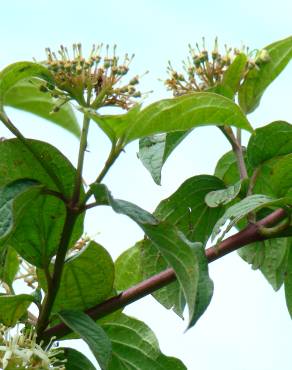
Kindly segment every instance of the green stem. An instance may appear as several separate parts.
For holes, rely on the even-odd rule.
[[[290,226],[291,218],[291,216],[288,212],[288,217],[287,217],[276,225],[272,227],[270,227],[260,226],[258,232],[259,230],[259,234],[266,238],[271,238],[275,237],[286,229]]]
[[[122,151],[123,147],[124,146],[120,145],[113,144],[111,150],[103,168],[98,176],[94,182],[95,183],[100,183],[106,175],[109,170]],[[89,199],[92,194],[93,194],[91,189],[89,189],[85,196],[85,200],[84,204]]]
[[[246,196],[252,195],[253,194],[253,190],[256,183],[257,178],[260,172],[261,167],[257,167],[253,172],[253,173],[250,179],[248,188]],[[254,212],[252,212],[248,214],[247,218],[250,224],[251,223],[255,223],[256,221],[256,216]]]
[[[9,130],[11,132],[15,135],[18,139],[31,153],[40,164],[51,179],[60,192],[63,193],[63,185],[55,174],[47,164],[40,156],[39,154],[30,143],[14,125],[11,121],[7,116],[4,111],[0,111],[0,119]]]
[[[237,136],[236,136],[238,144],[241,146],[242,138],[242,133],[240,128],[236,128],[238,129],[236,130]]]
[[[235,136],[232,130],[229,126],[218,126],[232,146],[232,149],[235,155],[240,176],[240,179],[244,179],[248,178],[248,175],[243,155],[242,147],[241,145]]]
[[[78,214],[71,211],[72,210],[67,209],[66,213],[66,217],[58,249],[54,266],[54,271],[48,285],[48,290],[43,302],[41,311],[38,320],[36,328],[38,337],[40,337],[43,332],[47,327],[49,323],[49,319],[53,305],[59,289],[66,254],[71,237],[72,233]]]
[[[78,160],[77,169],[76,173],[74,189],[72,199],[72,205],[75,206],[78,204],[80,195],[80,191],[82,182],[82,174],[84,161],[85,153],[87,145],[87,139],[89,127],[90,119],[87,115],[84,115],[83,121],[83,125],[82,130],[80,142]]]

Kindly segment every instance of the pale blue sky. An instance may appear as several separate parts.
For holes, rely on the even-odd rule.
[[[205,36],[211,47],[215,35],[224,43],[239,47],[242,42],[253,48],[259,48],[291,34],[292,1],[279,0],[274,2],[249,0],[232,2],[227,0],[217,1],[158,0],[138,1],[101,1],[11,0],[1,2],[0,35],[0,68],[14,61],[44,58],[44,47],[57,48],[61,43],[69,45],[80,40],[88,50],[93,42],[116,43],[121,53],[128,52],[137,54],[132,64],[133,75],[149,69],[150,73],[142,79],[141,87],[143,91],[155,89],[149,101],[169,96],[158,78],[164,78],[168,58],[178,67],[186,55],[188,43],[195,43]],[[234,254],[210,265],[210,272],[215,284],[215,294],[208,311],[194,328],[183,335],[185,325],[175,315],[164,310],[150,298],[131,306],[127,311],[148,323],[157,335],[164,353],[182,358],[189,370],[289,370],[291,366],[292,325],[284,302],[283,292],[275,294],[259,273],[253,271]],[[218,157],[229,149],[228,144],[215,128],[199,128],[177,150],[176,155],[171,157],[166,164],[163,173],[163,187],[156,186],[136,157],[137,143],[131,144],[105,181],[116,196],[133,201],[151,211],[162,198],[172,193],[189,176],[204,173],[212,173]],[[92,235],[99,232],[96,239],[111,251],[114,258],[141,237],[141,231],[128,220],[107,210],[100,210],[90,212],[87,222],[87,231]],[[291,64],[266,93],[260,109],[249,118],[256,127],[277,119],[292,121],[291,103],[292,81]],[[64,151],[74,163],[77,142],[73,137],[57,128],[30,115],[9,110],[18,127],[23,128],[25,135],[49,141]],[[91,132],[89,163],[86,167],[86,179],[93,179],[97,168],[102,164],[109,143],[94,127]],[[0,127],[0,136],[6,136],[6,131]]]

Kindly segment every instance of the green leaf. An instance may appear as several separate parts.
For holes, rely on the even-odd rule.
[[[139,144],[139,152],[138,154],[139,158],[150,173],[154,181],[159,185],[161,184],[161,171],[164,164],[169,156],[172,152],[191,131],[178,131],[176,132],[172,132],[165,134],[159,134],[144,138],[140,139]]]
[[[244,259],[247,263],[251,264],[253,269],[259,269],[263,274],[267,280],[272,286],[275,291],[278,291],[281,287],[284,281],[287,264],[287,257],[288,251],[291,245],[292,238],[276,238],[273,239],[257,242],[247,246],[245,246],[238,250],[240,257]]]
[[[105,185],[99,184],[90,185],[94,195],[95,191],[97,191],[100,197],[100,189],[104,189],[105,193],[107,191],[108,200],[108,204],[112,207],[114,211],[128,216],[139,225],[155,245],[169,264],[174,270],[183,292],[189,308],[190,322],[193,318],[196,295],[196,289],[198,282],[198,266],[196,258],[192,250],[193,243],[189,242],[184,235],[171,224],[164,222],[159,222],[154,216],[137,206],[129,202],[114,199],[107,190]]]
[[[27,190],[31,190],[33,187],[33,190],[37,189],[38,193],[40,190],[39,183],[36,181],[28,179],[21,180],[16,180],[1,188],[0,189],[0,240],[8,236],[11,232],[15,226],[15,219],[14,215],[15,201],[20,194],[25,193],[27,194]],[[36,196],[36,192],[34,191],[33,192],[29,192],[30,196],[26,197],[28,201]],[[21,200],[23,201],[23,196]],[[23,207],[23,202],[21,206]]]
[[[140,246],[141,250],[141,268],[145,279],[149,278],[169,268],[169,264],[159,251],[153,242],[148,239],[142,241]],[[183,319],[183,315],[186,302],[182,290],[178,281],[174,281],[166,286],[152,293],[153,297],[161,304],[167,309],[172,309],[177,315]]]
[[[138,103],[126,113],[118,115],[100,115],[95,111],[91,109],[86,108],[82,109],[81,107],[82,112],[89,116],[94,121],[95,121],[102,130],[108,137],[112,143],[116,143],[118,139],[123,138],[125,133],[134,122],[136,120],[141,108],[141,107]]]
[[[195,246],[194,251],[198,260],[199,266],[199,278],[197,294],[196,301],[195,310],[190,326],[193,326],[203,314],[207,308],[211,301],[213,295],[214,285],[212,280],[210,279],[208,271],[208,261],[205,254],[205,250],[202,245],[199,244]]]
[[[217,208],[211,208],[205,203],[205,198],[208,193],[224,188],[223,182],[214,176],[206,175],[199,175],[188,179],[169,197],[161,201],[155,210],[154,215],[158,220],[168,222],[184,233],[189,240],[203,243],[205,245],[211,234],[212,229],[216,222],[223,213],[223,209],[219,207]]]
[[[96,323],[87,315],[81,311],[62,311],[58,313],[58,314],[61,319],[67,326],[81,337],[88,345],[90,349],[94,355],[100,366],[102,370],[106,370],[109,369],[109,364],[111,359],[112,349],[111,343],[108,337],[102,328]]]
[[[238,182],[233,185],[232,185],[225,189],[220,190],[212,191],[206,195],[205,200],[206,204],[210,207],[212,208],[217,207],[221,205],[225,205],[227,204],[237,197],[240,192],[242,183],[242,181],[238,181]]]
[[[141,269],[140,252],[140,241],[136,245],[130,248],[121,254],[115,262],[115,289],[119,291],[125,290],[130,287],[135,285],[143,280]]]
[[[47,265],[52,257],[55,253],[58,247],[64,222],[66,215],[66,210],[63,201],[51,195],[43,194],[37,189],[32,189],[15,198],[15,209],[19,210],[15,213],[15,228],[9,238],[6,242],[17,250],[19,254],[29,262],[41,268]],[[54,147],[44,142],[33,140],[27,140],[39,157],[43,159],[46,163],[46,168],[44,168],[31,152],[17,139],[11,139],[0,143],[0,173],[2,173],[0,180],[0,187],[14,181],[25,178],[32,179],[45,186],[46,190],[51,190],[59,192],[66,198],[71,196],[73,188],[76,171],[70,162]],[[71,240],[71,246],[80,237],[83,231],[83,224],[84,214],[78,217]],[[81,196],[84,196],[84,192],[81,188]]]
[[[139,149],[138,156],[141,161],[146,168],[150,173],[152,177],[156,184],[161,185],[161,173],[162,167],[164,163],[164,155],[166,142],[165,142],[167,134],[159,134],[152,136],[143,138],[139,140]]]
[[[96,369],[88,358],[86,357],[80,352],[72,348],[64,347],[62,347],[62,351],[65,351],[57,356],[56,357],[61,360],[66,360],[66,369],[71,370],[96,370]],[[60,365],[64,364],[61,361]]]
[[[190,241],[197,241],[201,242],[205,245],[217,220],[222,216],[223,211],[221,207],[215,208],[210,208],[205,202],[205,198],[208,193],[223,188],[225,184],[216,177],[207,175],[195,176],[185,181],[171,196],[160,203],[154,213],[154,216],[161,221],[167,222],[175,226],[179,231],[183,232]],[[143,242],[141,247],[142,253],[142,267],[145,278],[152,276],[166,269],[170,266],[152,241],[147,240]],[[182,316],[185,302],[182,296],[178,282],[174,282],[169,285],[159,290],[153,294],[156,299],[168,309],[172,308],[180,316]]]
[[[262,163],[270,159],[292,153],[292,125],[286,122],[282,121],[277,121],[269,124],[263,127],[256,129],[252,135],[249,141],[247,149],[247,157],[250,164],[254,167],[258,167]]]
[[[188,328],[189,328],[195,314],[195,309],[199,272],[199,268],[198,261],[193,251],[195,244],[186,239],[186,237],[170,224],[161,222],[156,228],[146,227],[143,228],[145,233],[154,244],[163,257],[174,270],[178,281],[183,292],[189,311],[189,321]]]
[[[285,275],[284,282],[285,293],[286,303],[289,313],[292,319],[292,244],[290,244],[288,251],[287,263],[287,267]]]
[[[224,182],[227,186],[235,183],[240,179],[240,175],[238,170],[236,158],[233,151],[229,151],[223,155],[219,160],[217,163],[214,173],[215,176],[224,181]]]
[[[186,370],[186,368],[182,362],[175,358],[165,356],[160,351],[157,340],[154,334],[146,324],[131,317],[122,314],[112,320],[103,323],[102,327],[110,339],[112,344],[112,358],[108,367],[107,370],[133,370],[137,369],[142,370]]]
[[[39,64],[31,62],[18,62],[8,66],[0,72],[0,109],[2,109],[5,98],[5,96],[9,91],[13,87],[19,82],[23,80],[28,78],[35,77],[44,80],[48,82],[53,83],[53,78],[51,74],[47,68]]]
[[[52,312],[56,312],[73,308],[77,310],[85,310],[105,300],[112,293],[114,280],[114,264],[108,252],[100,245],[91,241],[88,246],[78,253],[67,259],[65,263],[59,290],[54,304]],[[45,275],[43,271],[37,271],[42,289],[47,290]],[[50,268],[53,269],[53,264]]]
[[[186,131],[177,131],[159,134],[148,137],[142,138],[139,143],[139,157],[144,165],[149,171],[152,176],[154,181],[159,185],[161,184],[161,171],[164,164],[169,156],[173,151],[184,139],[193,130],[188,130]],[[246,56],[243,54],[239,54],[224,74],[223,83],[207,90],[208,93],[215,93],[231,99],[233,99],[234,95],[237,90],[246,62]]]
[[[53,146],[45,142],[31,139],[26,139],[27,143],[35,152],[42,161],[46,162],[45,168],[41,163],[19,139],[11,139],[0,142],[0,172],[2,175],[0,179],[0,186],[5,185],[12,181],[25,178],[33,179],[44,185],[49,189],[58,191],[64,195],[64,197],[70,197],[72,193],[76,170],[66,157],[57,149]],[[84,194],[83,188],[81,191]]]
[[[241,54],[237,55],[231,64],[224,73],[222,82],[222,86],[227,87],[232,91],[234,97],[240,86],[240,83],[244,75],[244,73],[246,69],[247,60],[247,56],[245,54],[241,53]]]
[[[15,277],[18,271],[19,266],[20,262],[17,253],[13,248],[9,247],[2,249],[0,253],[0,280],[6,283],[11,288]]]
[[[134,204],[127,201],[116,199],[113,198],[110,193],[106,186],[103,184],[92,183],[90,186],[97,203],[100,204],[107,205],[111,206],[114,211],[121,214],[126,215],[139,224],[144,225],[148,224],[153,226],[158,224],[158,222],[153,215]]]
[[[34,78],[33,82],[25,80],[18,83],[11,88],[9,90],[6,94],[4,100],[4,106],[8,106],[35,114],[56,124],[62,127],[78,137],[80,136],[80,128],[75,115],[69,103],[67,103],[61,106],[58,112],[52,113],[55,103],[54,99],[51,97],[50,93],[45,93],[40,91],[38,82]]]
[[[51,259],[56,253],[60,240],[66,214],[66,210],[62,201],[52,196],[44,195],[39,192],[37,193],[38,189],[32,189],[17,197],[15,201],[15,227],[9,235],[4,241],[4,245],[11,245],[26,260],[37,267],[42,268],[46,267],[49,263]],[[77,220],[70,242],[71,245],[78,239],[82,232],[83,228],[83,216]]]
[[[238,169],[237,161],[233,151],[229,151],[221,157],[217,163],[215,170],[214,175],[219,178],[224,182],[226,186],[231,186],[240,180],[240,175]],[[253,174],[253,169],[247,160],[246,153],[245,149],[243,147],[243,153],[249,177]],[[243,182],[241,191],[245,190],[245,184]]]
[[[25,315],[29,306],[33,301],[33,296],[25,294],[18,295],[0,295],[0,322],[6,326],[11,327],[15,326],[18,321]]]
[[[232,206],[226,210],[225,214],[219,219],[214,227],[212,234],[212,240],[214,240],[215,236],[219,234],[223,225],[229,220],[227,226],[220,239],[221,240],[227,232],[243,218],[247,216],[251,212],[255,212],[263,208],[273,206],[277,206],[285,204],[285,199],[281,198],[280,199],[276,199],[260,194],[254,194],[247,197]]]
[[[252,127],[239,107],[229,99],[214,93],[204,92],[181,96],[177,98],[161,100],[150,105],[141,111],[134,122],[129,128],[126,134],[126,143],[130,142],[136,139],[160,133],[164,133],[178,131],[185,131],[197,127],[207,125],[229,125],[248,130],[252,132]]]
[[[263,193],[275,197],[281,197],[286,196],[292,187],[292,153],[279,157],[275,157],[261,165],[256,181],[254,189],[254,192],[259,193]]]
[[[261,63],[258,68],[254,68],[250,70],[245,79],[245,80],[239,90],[239,104],[246,113],[250,113],[256,109],[265,90],[282,71],[292,58],[292,36],[276,42],[269,45],[264,48],[268,53],[270,60],[265,63]]]

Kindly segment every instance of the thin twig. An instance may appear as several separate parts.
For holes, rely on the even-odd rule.
[[[240,179],[244,179],[248,178],[248,175],[244,159],[243,152],[241,144],[237,139],[234,134],[230,126],[218,126],[230,143],[231,145],[237,161],[238,168],[240,176]]]
[[[86,115],[84,115],[83,122],[82,132],[81,135],[79,151],[78,157],[78,161],[75,180],[74,190],[72,198],[72,206],[76,206],[79,201],[81,184],[82,184],[82,176],[85,153],[87,145],[87,139],[90,121],[90,118]]]

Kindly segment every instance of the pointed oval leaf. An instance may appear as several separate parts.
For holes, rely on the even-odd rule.
[[[74,112],[69,103],[67,103],[61,106],[58,112],[53,112],[55,102],[50,93],[41,92],[37,81],[29,81],[25,80],[19,82],[11,88],[9,90],[5,95],[4,102],[4,106],[8,106],[28,112],[35,114],[56,124],[78,137],[80,136],[80,128]]]
[[[111,357],[112,353],[112,348],[111,343],[108,337],[103,329],[94,321],[87,315],[81,311],[70,311],[68,310],[59,312],[58,314],[61,319],[67,326],[81,337],[88,345],[95,357],[102,370],[108,370]]]
[[[2,109],[4,101],[6,95],[12,87],[22,80],[29,78],[34,77],[53,83],[53,78],[51,74],[47,68],[40,64],[29,62],[23,61],[25,62],[19,62],[12,64],[8,66],[0,72],[0,108]]]
[[[193,130],[189,130],[185,131],[178,131],[155,135],[143,138],[139,142],[139,157],[144,165],[148,170],[156,183],[159,185],[161,184],[161,171],[164,164],[171,153],[184,139]],[[222,85],[219,85],[209,90],[208,93],[213,92],[220,95],[233,99],[234,96],[239,86],[246,63],[246,56],[243,54],[239,54],[224,74]]]
[[[175,358],[166,356],[161,353],[157,340],[154,334],[146,324],[134,318],[122,314],[112,320],[105,321],[101,326],[104,330],[110,339],[112,344],[112,358],[107,370],[127,370],[131,369],[148,370],[186,370],[185,365],[179,360]]]
[[[25,315],[29,306],[33,301],[33,296],[25,294],[18,295],[0,295],[0,322],[4,325],[10,327],[15,326],[18,321]]]
[[[266,52],[267,50],[270,60],[260,65],[259,68],[252,68],[247,75],[244,82],[239,90],[239,103],[245,113],[250,113],[258,107],[262,96],[265,90],[282,71],[292,58],[292,36],[273,43],[263,48]]]
[[[126,141],[127,143],[139,138],[150,136],[154,134],[188,130],[197,127],[207,125],[229,125],[244,129],[252,132],[252,127],[239,107],[229,99],[214,93],[203,92],[201,93],[195,93],[171,99],[167,99],[156,102],[143,109],[137,116],[137,118],[129,128],[126,134]]]
[[[137,206],[129,202],[121,200],[115,200],[103,184],[94,184],[90,186],[94,194],[96,190],[100,197],[100,188],[107,192],[108,200],[108,204],[112,207],[115,212],[126,215],[138,224],[155,245],[170,265],[174,270],[184,294],[189,310],[190,322],[194,313],[194,309],[197,290],[198,278],[198,265],[196,257],[192,250],[193,244],[175,227],[171,224],[166,222],[160,222],[151,214]]]
[[[91,241],[87,247],[77,254],[67,259],[65,263],[59,290],[54,304],[52,312],[56,312],[69,309],[84,310],[89,308],[101,302],[108,297],[112,293],[114,280],[114,264],[108,252],[100,245]],[[47,291],[47,286],[43,270],[38,272],[41,288]],[[54,269],[52,264],[51,269]]]
[[[161,221],[165,221],[172,224],[186,235],[189,240],[202,242],[205,245],[217,220],[221,217],[223,211],[222,207],[214,208],[210,208],[205,202],[205,197],[209,192],[224,188],[223,182],[214,176],[204,175],[195,176],[185,181],[169,198],[162,200],[155,211],[153,215]],[[147,278],[156,274],[170,267],[163,255],[151,241],[147,240],[142,243],[141,250],[143,274]],[[172,308],[179,316],[182,316],[185,302],[182,296],[181,291],[177,282],[174,282],[169,285],[159,290],[152,295],[168,309]]]
[[[70,197],[72,194],[76,170],[67,158],[55,147],[45,142],[31,139],[25,139],[32,148],[39,158],[38,160],[27,147],[18,139],[8,139],[0,142],[0,172],[2,175],[0,179],[0,187],[15,180],[25,178],[34,179],[52,190],[58,191],[66,197]],[[83,187],[80,192],[84,194]],[[45,165],[41,164],[45,161]]]
[[[161,174],[162,168],[167,159],[175,148],[176,148],[191,131],[179,131],[175,132],[171,132],[166,134],[159,134],[144,138],[140,139],[139,144],[139,152],[138,154],[139,158],[150,173],[152,177],[156,184],[161,185]]]

